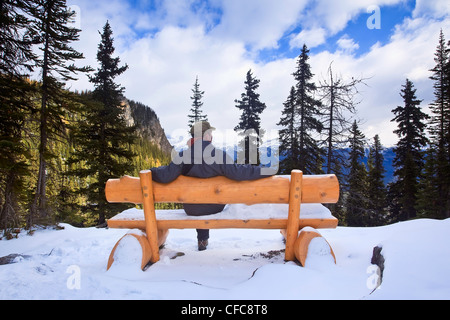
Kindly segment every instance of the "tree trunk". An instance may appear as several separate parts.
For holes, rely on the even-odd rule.
[[[331,81],[330,88],[330,115],[328,144],[327,166],[327,174],[330,174],[331,172],[332,149],[333,126],[333,119],[334,101],[335,99],[334,94],[334,90],[333,77],[331,67],[330,70],[330,77]]]
[[[39,168],[36,192],[30,209],[30,213],[27,220],[27,229],[31,228],[36,221],[36,219],[44,218],[48,216],[46,200],[46,173],[47,165],[45,157],[45,152],[47,148],[48,139],[47,124],[48,115],[47,117],[48,83],[48,72],[49,36],[49,26],[47,22],[44,49],[44,55],[42,77],[42,94],[40,116],[40,134],[39,157]]]

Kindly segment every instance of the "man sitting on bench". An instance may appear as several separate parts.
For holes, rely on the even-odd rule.
[[[172,162],[167,166],[151,168],[153,181],[160,183],[169,183],[175,180],[178,176],[182,175],[201,178],[208,178],[218,176],[224,176],[230,179],[239,181],[254,180],[268,176],[268,172],[261,172],[261,167],[257,166],[240,164],[235,164],[233,159],[224,151],[215,148],[212,144],[212,131],[216,129],[210,125],[208,121],[201,121],[195,123],[191,129],[192,138],[188,142],[188,149],[184,150],[172,158]],[[184,204],[184,209],[187,215],[195,216],[199,216],[215,214],[220,212],[224,209],[225,205],[219,204]],[[205,250],[208,244],[209,234],[209,229],[197,229],[198,248],[199,252]]]

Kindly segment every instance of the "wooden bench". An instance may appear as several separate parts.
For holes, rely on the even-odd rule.
[[[312,239],[321,235],[317,232],[305,227],[320,228],[336,228],[338,220],[332,216],[325,218],[302,218],[300,211],[301,203],[337,203],[339,196],[339,184],[335,175],[305,175],[299,170],[292,170],[290,177],[274,176],[252,181],[236,181],[223,177],[217,177],[205,179],[181,176],[169,184],[161,184],[152,181],[152,174],[150,170],[140,171],[139,178],[126,176],[119,179],[108,179],[105,190],[107,202],[143,204],[144,217],[139,219],[123,219],[114,217],[108,220],[108,227],[116,228],[141,229],[142,233],[128,233],[138,240],[142,248],[142,270],[147,264],[156,262],[160,259],[159,248],[165,241],[169,229],[183,229],[187,228],[204,229],[238,228],[261,229],[280,229],[286,240],[285,260],[290,261],[298,260],[304,266],[309,243]],[[174,203],[172,202],[200,204],[204,203],[227,204],[245,204],[249,205],[266,203],[279,204],[288,204],[288,212],[284,218],[241,219],[216,219],[214,215],[199,217],[186,217],[182,219],[172,219],[156,220],[155,203]],[[114,253],[119,243],[123,238],[118,241],[110,255],[107,268],[109,269],[114,260]],[[299,237],[299,230],[304,229],[308,231],[301,232]],[[334,254],[330,246],[331,253]]]

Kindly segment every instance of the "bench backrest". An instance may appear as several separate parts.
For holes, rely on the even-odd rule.
[[[236,203],[252,204],[263,203],[289,203],[290,176],[274,176],[252,181],[236,181],[223,177],[215,177],[206,179],[181,176],[174,181],[167,184],[152,182],[154,202],[197,203],[231,204]],[[335,175],[304,175],[302,180],[301,203],[336,203],[339,198],[339,183]],[[140,178],[126,176],[119,179],[108,179],[105,190],[107,202],[133,203],[138,204],[143,203],[143,196],[140,182]]]

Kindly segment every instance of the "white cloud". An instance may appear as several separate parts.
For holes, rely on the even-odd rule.
[[[423,16],[430,16],[434,18],[442,18],[446,16],[450,15],[450,2],[447,0],[416,0],[416,6],[413,12],[413,17],[415,18]]]
[[[326,30],[322,28],[315,28],[317,29],[303,30],[298,34],[292,36],[289,44],[291,48],[301,48],[305,43],[309,48],[313,48],[325,43],[326,39]]]
[[[344,53],[351,54],[356,50],[359,49],[359,45],[352,39],[347,35],[345,35],[338,39],[337,43],[339,50],[343,51]]]
[[[279,0],[222,0],[223,15],[220,24],[213,32],[213,36],[228,39],[230,38],[244,42],[251,45],[254,49],[273,48],[277,47],[277,42],[289,28],[296,25],[300,14],[308,0],[284,0],[280,2]]]
[[[192,0],[160,0],[155,2],[155,5],[151,6],[151,2],[141,0],[141,3],[135,15],[134,20],[136,21],[134,27],[138,30],[145,32],[164,29],[164,27],[171,26],[199,26],[203,25],[208,28],[212,27],[220,17],[219,13],[215,9],[216,4],[212,3],[210,7],[208,3],[209,2]],[[153,6],[152,10],[148,9]]]

